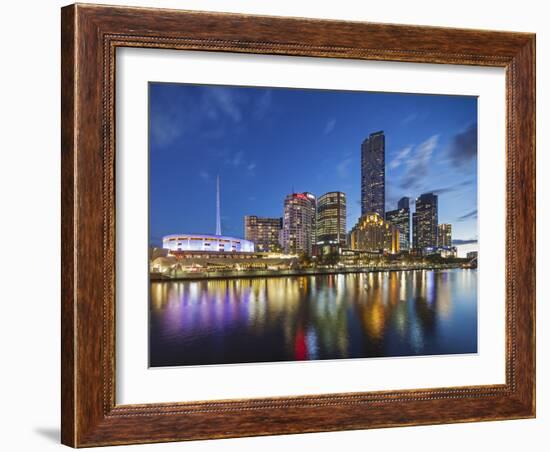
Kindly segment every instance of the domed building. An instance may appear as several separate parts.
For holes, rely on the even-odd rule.
[[[223,252],[255,252],[254,243],[244,239],[227,236],[203,234],[174,234],[163,237],[163,248],[173,251],[200,251]]]
[[[204,252],[254,252],[255,248],[253,242],[244,239],[227,236],[222,236],[221,231],[220,192],[220,185],[218,176],[216,190],[216,234],[172,234],[163,237],[163,248],[173,252],[199,251]]]

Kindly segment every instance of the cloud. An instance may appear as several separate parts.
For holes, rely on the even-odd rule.
[[[153,98],[150,123],[151,137],[156,146],[165,147],[178,142],[183,142],[184,135],[199,134],[202,139],[213,141],[225,139],[228,135],[242,133],[250,124],[245,119],[263,120],[270,111],[272,106],[273,90],[269,89],[248,90],[244,88],[217,86],[192,86],[160,91]]]
[[[330,134],[335,128],[336,124],[336,119],[332,118],[326,124],[323,133],[326,135]]]
[[[391,169],[395,169],[399,167],[405,160],[408,155],[409,155],[413,148],[413,146],[407,146],[398,152],[395,158],[390,162],[389,166]]]
[[[159,93],[151,103],[150,126],[151,141],[155,149],[168,146],[179,140],[188,131],[198,129],[200,121],[199,118],[191,113],[193,110],[193,102],[189,97],[180,95],[173,98],[169,98],[163,93]]]
[[[242,168],[247,170],[250,174],[254,174],[254,170],[256,169],[257,165],[256,163],[247,159],[245,155],[244,151],[240,150],[233,153],[226,153],[225,159],[225,164],[231,167],[236,168]]]
[[[440,195],[455,192],[460,191],[461,188],[466,187],[472,184],[472,180],[466,180],[450,186],[434,189],[430,190],[435,194]]]
[[[439,139],[439,135],[433,135],[414,149],[413,154],[406,162],[407,166],[406,172],[402,178],[400,184],[402,188],[407,189],[418,187],[423,180],[425,179],[429,172],[431,156],[438,144]]]
[[[452,241],[453,245],[461,245],[474,244],[478,243],[478,240],[476,239],[469,239],[465,240],[461,239],[455,239],[453,240]]]
[[[418,114],[416,113],[412,113],[405,117],[401,120],[401,125],[406,125],[412,122],[418,118]]]
[[[178,120],[173,121],[170,115],[162,114],[151,115],[150,126],[150,130],[152,142],[161,147],[167,146],[176,140],[181,135],[182,131]]]
[[[243,163],[244,153],[243,151],[237,151],[229,160],[230,164],[235,167],[238,167]]]
[[[439,196],[440,195],[453,192],[456,190],[455,186],[447,186],[449,187],[444,187],[431,190],[431,192]]]
[[[336,165],[336,169],[338,174],[341,178],[345,178],[349,177],[349,168],[352,161],[352,158],[346,158]]]
[[[211,177],[209,173],[207,171],[203,170],[202,169],[199,173],[199,176],[205,181],[209,181]]]
[[[462,222],[471,219],[477,219],[478,214],[478,210],[476,209],[473,210],[457,218],[458,223],[459,222]]]
[[[477,154],[477,123],[473,123],[468,128],[454,136],[448,151],[448,153],[451,163],[458,167],[464,167],[467,163],[476,158]]]
[[[221,114],[236,123],[239,123],[242,119],[241,105],[244,99],[237,91],[228,88],[220,87],[204,87],[203,106],[205,114],[211,119],[218,119]]]
[[[254,118],[259,120],[264,118],[271,106],[272,102],[272,90],[269,89],[264,91],[261,95],[257,97],[256,105],[253,111]]]

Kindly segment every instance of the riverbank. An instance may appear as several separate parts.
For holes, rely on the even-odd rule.
[[[150,273],[150,280],[155,282],[170,281],[180,281],[222,279],[260,278],[275,277],[302,276],[328,275],[362,273],[372,273],[396,271],[435,270],[442,270],[459,268],[463,268],[462,264],[444,264],[438,265],[387,267],[361,267],[339,268],[320,268],[272,271],[267,270],[249,271],[217,272],[193,273],[172,277],[156,273]]]

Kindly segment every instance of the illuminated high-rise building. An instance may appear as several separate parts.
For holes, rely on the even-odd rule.
[[[281,251],[279,240],[282,227],[282,218],[272,218],[253,216],[245,216],[244,219],[245,239],[254,243],[256,252],[274,252]]]
[[[398,209],[386,212],[386,219],[398,229],[400,233],[400,250],[408,250],[410,247],[410,217],[409,198],[405,197],[399,200],[398,205]]]
[[[400,209],[409,209],[410,207],[410,201],[409,197],[402,197],[398,202],[397,208]]]
[[[436,247],[438,243],[437,237],[438,233],[438,196],[432,193],[424,193],[417,198],[415,204],[415,212],[413,215],[413,248],[420,251],[430,247]]]
[[[314,195],[310,193],[305,192],[303,193],[293,193],[288,195],[285,199],[284,206],[283,227],[281,237],[282,245],[285,253],[296,254],[304,253],[311,256],[314,243],[315,245],[316,221],[316,199]]]
[[[452,228],[451,224],[447,224],[443,223],[438,225],[438,247],[452,247]]]
[[[361,214],[364,215],[371,213],[376,213],[384,219],[385,207],[385,136],[383,131],[379,131],[371,134],[368,138],[364,140],[361,146]]]
[[[376,213],[371,213],[360,217],[350,234],[350,245],[353,250],[376,252],[385,252],[394,254],[399,252],[400,248],[400,234],[398,228],[389,222],[384,220],[381,216]]]
[[[316,238],[317,245],[344,245],[346,241],[346,197],[344,192],[328,192],[318,198],[317,203]]]

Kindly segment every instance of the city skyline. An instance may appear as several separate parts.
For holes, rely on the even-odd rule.
[[[165,235],[183,231],[208,233],[213,231],[214,217],[212,186],[217,185],[216,177],[220,176],[224,194],[222,201],[222,234],[244,237],[243,220],[245,216],[282,217],[284,198],[293,193],[310,191],[318,198],[328,192],[341,190],[348,199],[347,233],[361,215],[361,161],[363,144],[378,130],[385,131],[385,201],[383,210],[396,210],[399,198],[410,197],[412,213],[415,199],[422,194],[432,192],[439,197],[439,223],[453,224],[453,243],[464,252],[477,249],[474,243],[464,246],[468,242],[477,242],[477,202],[476,155],[477,103],[474,97],[438,96],[281,89],[150,84],[150,187],[150,241],[153,246]],[[354,112],[364,103],[378,108],[378,117],[389,103],[398,119],[349,121],[339,125],[340,118]],[[331,144],[339,128],[352,129],[348,135],[362,136],[351,150],[347,139]],[[301,111],[311,113],[298,130],[292,118]],[[194,116],[187,116],[186,108],[193,101],[195,105]],[[370,121],[381,127],[363,127],[360,123]],[[420,143],[414,143],[414,137],[430,136]],[[324,116],[315,106],[321,104],[325,107]],[[443,124],[448,130],[432,133]],[[333,147],[346,149],[338,155]],[[266,150],[258,149],[258,139]],[[251,131],[252,125],[264,132]],[[401,147],[407,138],[411,144]],[[272,142],[265,139],[276,134]],[[287,145],[291,137],[295,145]],[[332,114],[333,119],[321,119]],[[311,149],[320,149],[312,155]]]

